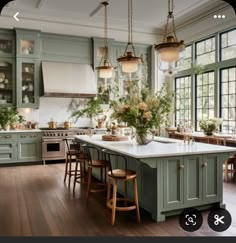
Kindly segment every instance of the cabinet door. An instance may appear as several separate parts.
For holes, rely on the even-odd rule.
[[[223,174],[222,168],[222,164],[219,160],[219,155],[214,154],[211,154],[203,156],[203,200],[207,203],[215,202],[219,202],[221,196],[222,190],[222,172]]]
[[[17,62],[17,107],[26,108],[38,108],[39,106],[39,65],[37,60],[31,59],[18,59]]]
[[[10,134],[4,133],[2,134],[0,134],[0,165],[2,162],[2,164],[14,162],[16,159],[16,141],[16,137],[14,134]]]
[[[11,32],[6,31],[0,30],[0,57],[11,57],[15,55],[15,38],[13,34],[13,31]]]
[[[13,58],[0,58],[0,106],[3,105],[11,105],[15,102],[15,98],[14,94],[15,84],[14,79],[15,81],[15,62]]]
[[[28,30],[20,29],[16,29],[16,37],[17,35],[16,42],[16,49],[17,57],[28,58],[38,58],[40,53],[40,32],[38,31]]]
[[[202,179],[203,173],[202,160],[202,156],[192,156],[190,157],[185,157],[184,160],[184,203],[189,205],[189,207],[196,205],[197,203],[202,201]]]
[[[165,159],[164,162],[164,176],[165,174],[164,181],[164,208],[167,209],[174,209],[178,208],[183,204],[184,180],[184,168],[183,159],[182,157],[180,158],[173,158]]]

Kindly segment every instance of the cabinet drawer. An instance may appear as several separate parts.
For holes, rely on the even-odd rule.
[[[13,149],[14,144],[8,141],[4,142],[1,141],[0,144],[0,153],[3,151],[8,151]]]
[[[3,141],[12,141],[16,139],[16,135],[14,134],[8,133],[10,134],[4,133],[1,134],[0,132],[0,142]]]
[[[22,134],[18,134],[18,140],[37,140],[41,138],[40,134],[38,133],[20,133]]]

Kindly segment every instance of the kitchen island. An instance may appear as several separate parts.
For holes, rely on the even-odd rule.
[[[178,214],[185,208],[194,207],[200,209],[207,209],[216,206],[223,207],[223,162],[230,156],[236,153],[236,148],[199,143],[189,144],[185,144],[181,141],[165,138],[155,137],[153,141],[147,145],[139,145],[133,140],[117,142],[113,142],[102,141],[102,135],[94,135],[90,137],[86,135],[78,135],[74,137],[83,142],[91,144],[101,149],[105,148],[117,153],[125,155],[128,160],[128,168],[137,172],[139,203],[142,208],[151,213],[153,219],[157,221],[164,221],[166,216]],[[114,169],[122,166],[119,161],[112,161]],[[128,185],[128,195],[132,198],[132,185]],[[123,194],[123,189],[121,186],[118,191]]]

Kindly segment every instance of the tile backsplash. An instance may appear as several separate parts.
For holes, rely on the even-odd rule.
[[[90,126],[90,119],[86,118],[80,118],[76,123],[74,118],[70,118],[72,112],[82,107],[85,102],[85,99],[58,98],[53,98],[41,97],[40,100],[40,104],[39,109],[34,109],[24,108],[18,109],[20,113],[21,114],[25,117],[26,121],[38,122],[38,127],[48,127],[48,122],[52,119],[57,122],[57,127],[62,127],[64,122],[65,121],[69,121],[71,122],[73,127],[79,127]]]

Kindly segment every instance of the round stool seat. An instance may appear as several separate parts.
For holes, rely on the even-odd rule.
[[[113,170],[108,172],[108,176],[113,178],[114,179],[123,180],[121,179],[126,180],[131,180],[135,178],[136,178],[136,172],[131,170],[119,169],[115,169]]]

